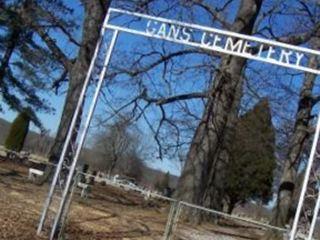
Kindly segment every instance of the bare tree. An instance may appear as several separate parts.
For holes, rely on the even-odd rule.
[[[57,162],[70,125],[73,114],[74,114],[87,71],[97,42],[104,17],[111,2],[110,0],[101,1],[97,0],[91,1],[87,0],[83,0],[82,3],[84,7],[85,13],[84,21],[82,31],[82,36],[81,47],[80,45],[78,56],[75,61],[69,59],[63,53],[55,44],[53,40],[46,34],[41,34],[44,40],[46,40],[48,46],[52,51],[56,53],[58,58],[65,62],[65,66],[69,74],[68,90],[63,111],[62,116],[54,144],[50,152],[50,162]]]
[[[179,183],[178,198],[217,209],[222,209],[222,199],[224,192],[223,185],[221,181],[225,176],[224,168],[229,158],[229,144],[235,121],[244,98],[252,99],[248,94],[251,82],[246,80],[250,62],[238,57],[228,56],[190,48],[168,47],[165,43],[157,44],[152,41],[148,41],[147,50],[141,50],[141,43],[134,51],[136,57],[118,52],[116,61],[112,65],[112,69],[108,73],[108,85],[104,90],[104,101],[110,106],[110,98],[120,99],[123,104],[111,104],[110,111],[113,115],[117,115],[124,110],[131,113],[131,121],[137,121],[144,120],[154,136],[161,157],[171,151],[176,152],[183,148],[189,148],[186,163]],[[258,34],[281,41],[297,45],[308,42],[319,27],[317,20],[309,27],[298,32],[296,26],[287,29],[273,29],[273,16],[297,16],[286,4],[273,1],[269,6],[263,6],[264,1],[260,0],[240,1],[240,6],[234,1],[223,1],[219,3],[208,1],[189,0],[191,1],[142,1],[137,5],[131,1],[121,1],[126,7],[146,11],[158,15],[178,16],[182,20],[193,21],[203,12],[210,26],[221,27],[236,32],[247,34]],[[55,142],[50,155],[50,160],[56,162],[64,142],[94,47],[99,35],[99,30],[110,1],[83,1],[85,15],[82,40],[76,60],[70,59],[59,47],[52,36],[41,27],[36,26],[36,30],[48,47],[69,73],[69,87],[62,118]],[[125,86],[129,88],[123,97],[118,91],[115,95],[110,88],[113,84],[121,87]],[[304,7],[308,18],[312,18],[312,13],[306,1],[294,1]],[[156,109],[157,113],[148,115],[149,108]],[[32,16],[34,8],[30,8],[28,16]],[[186,79],[192,80],[193,85],[186,83]],[[128,101],[128,94],[132,94],[132,99]],[[299,15],[298,21],[305,16]],[[264,75],[269,77],[269,71]],[[56,81],[57,86],[62,82]],[[153,73],[157,77],[150,77]],[[201,83],[195,84],[200,79]],[[61,81],[66,80],[62,76]]]
[[[305,148],[309,138],[313,135],[312,124],[313,115],[312,112],[314,106],[318,101],[317,97],[313,96],[313,93],[317,77],[316,75],[307,73],[305,76],[303,84],[300,91],[299,98],[298,107],[295,119],[294,127],[289,144],[283,171],[277,197],[277,204],[274,213],[272,224],[283,227],[287,224],[292,217],[290,208],[296,208],[293,206],[294,192],[300,192],[300,188],[296,188],[302,183],[298,181],[298,168],[302,165],[301,156]],[[266,235],[266,239],[280,239],[279,233],[275,232],[270,232]],[[318,64],[316,57],[312,57],[309,61],[309,66],[316,67]],[[316,49],[319,49],[318,43],[318,39],[314,38],[312,46]]]
[[[164,43],[159,45],[151,41],[145,51],[138,47],[133,50],[137,57],[120,52],[119,57],[113,65],[113,70],[109,74],[109,85],[105,90],[105,95],[112,95],[103,99],[110,106],[110,114],[118,115],[122,111],[131,112],[133,120],[145,120],[154,136],[159,149],[159,156],[162,157],[173,149],[178,150],[185,146],[190,146],[182,176],[179,182],[178,195],[181,199],[213,208],[218,209],[222,208],[223,185],[220,180],[224,178],[224,167],[228,160],[228,147],[232,134],[235,120],[241,107],[246,111],[246,100],[249,106],[251,101],[259,96],[252,96],[255,92],[250,90],[252,81],[259,82],[262,89],[265,84],[258,81],[262,74],[251,74],[252,62],[236,57],[222,55],[194,49],[174,47],[170,48]],[[281,5],[276,1],[262,6],[263,1],[241,1],[239,6],[232,1],[225,1],[218,6],[204,1],[184,1],[182,5],[174,5],[173,0],[166,15],[175,14],[183,19],[194,20],[199,12],[208,14],[210,25],[250,35],[254,34],[261,35],[291,44],[298,45],[308,42],[312,36],[314,31],[319,28],[318,24],[314,24],[307,29],[303,28],[298,28],[274,29],[273,22],[280,16],[289,15],[292,22],[296,13],[285,4]],[[267,91],[282,89],[290,92],[290,85],[283,86],[273,80],[279,77],[286,78],[292,73],[272,71],[274,75]],[[131,100],[127,100],[128,92],[121,97],[113,92],[111,85],[125,86],[120,78],[130,87]],[[150,107],[155,110],[158,117],[157,122],[148,113]],[[271,67],[262,72],[265,78],[270,78]],[[237,8],[237,15],[230,20],[229,12],[234,13]],[[272,104],[276,100],[280,102],[280,98],[275,99],[271,92]],[[110,98],[116,98],[124,104],[117,103]],[[188,87],[187,79],[193,83],[192,87]],[[181,10],[181,6],[188,7],[189,11]],[[300,13],[299,21],[303,18],[309,18]],[[256,76],[250,80],[246,80],[251,75]],[[198,85],[194,82],[203,81]],[[155,69],[162,74],[157,74]],[[199,89],[193,90],[200,85]]]
[[[63,83],[67,82],[68,84],[66,97],[58,130],[56,134],[55,140],[51,148],[49,155],[49,161],[55,163],[59,160],[59,157],[71,123],[83,85],[89,66],[92,57],[99,37],[103,21],[108,10],[112,0],[81,0],[80,2],[84,9],[84,18],[82,28],[82,39],[78,42],[71,36],[67,29],[61,27],[62,33],[74,44],[78,47],[78,53],[76,58],[71,57],[66,53],[66,49],[62,49],[57,43],[56,38],[48,32],[41,26],[34,26],[34,28],[45,43],[57,61],[58,61],[63,65],[64,70],[60,78],[55,81],[52,86],[57,91]],[[50,11],[40,7],[40,5],[34,2],[32,7],[30,7],[23,20],[33,23],[35,16],[35,11],[42,15],[48,15],[53,25],[61,26],[60,22],[55,17]],[[144,9],[148,7],[149,0],[142,3],[138,1],[119,1],[118,5],[134,7],[140,9]],[[71,144],[73,146],[78,135],[77,133],[81,122],[81,117],[79,117],[72,139]],[[68,152],[71,153],[72,146],[69,146]],[[47,173],[44,179],[46,179],[48,174]],[[49,168],[48,173],[52,171]]]
[[[100,169],[106,169],[108,175],[110,176],[114,174],[115,172],[127,175],[138,177],[139,173],[141,173],[143,165],[142,156],[141,144],[140,135],[135,127],[131,125],[130,121],[126,119],[117,119],[114,123],[105,125],[101,127],[97,134],[93,134],[93,144],[92,151],[96,153],[98,157],[98,159],[93,160],[95,165],[99,166]]]

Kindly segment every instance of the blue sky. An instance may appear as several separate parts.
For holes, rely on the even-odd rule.
[[[53,137],[56,132],[61,115],[62,108],[64,104],[65,94],[62,93],[58,95],[48,91],[47,93],[41,93],[43,97],[50,101],[51,105],[55,110],[55,114],[49,114],[39,113],[38,116],[42,121],[46,129],[50,130],[50,133]],[[177,82],[173,91],[175,93],[187,92],[193,89],[202,89],[206,87],[206,78],[209,77],[204,75],[199,77],[199,81],[185,81],[194,77],[195,72],[190,71],[189,73],[185,73],[184,78],[175,77],[173,80]],[[149,40],[144,39],[144,38],[122,33],[118,40],[115,52],[132,52],[138,47],[148,43]],[[265,82],[267,90],[260,89],[259,92],[262,96],[275,94],[281,96],[282,92],[276,93],[271,91],[267,86],[267,82],[273,83],[279,80],[268,73],[278,71],[276,68],[265,64],[249,62],[249,66],[261,73],[265,72],[263,76],[268,77]],[[113,100],[113,96],[124,98],[130,98],[130,92],[134,92],[130,85],[126,85],[128,79],[119,79],[114,89],[108,89],[110,94],[108,96],[111,103]],[[166,171],[170,170],[170,173],[179,174],[179,167],[177,162],[167,158],[161,161],[151,154],[148,164],[156,168],[160,168]],[[68,42],[66,38],[61,33],[53,32],[52,35],[58,39],[58,45],[70,56],[76,56],[77,48]],[[78,1],[66,1],[74,10],[74,16],[80,25],[83,18],[83,11],[82,7]],[[152,151],[157,151],[153,144],[155,144],[147,125],[144,121],[139,121],[138,126],[145,135],[147,140],[151,141],[151,147],[149,146]],[[298,75],[292,78],[285,76],[279,81],[285,84],[289,81],[294,81],[293,88],[298,89],[301,84],[302,75]],[[284,27],[292,22],[289,17],[282,17],[277,20],[276,31],[283,32]],[[208,20],[199,10],[194,16],[193,22],[200,24],[207,25]],[[17,114],[5,107],[4,112],[0,112],[0,117],[12,121]],[[194,65],[203,60],[192,55],[192,59],[187,57],[182,60],[186,64]],[[154,88],[160,91],[154,94],[167,95],[168,91],[162,89],[164,83],[158,80],[154,82],[158,85]],[[162,66],[151,71],[152,79],[160,79],[163,66]],[[110,114],[110,108],[106,114],[106,106],[102,104],[98,104],[96,113],[102,115]],[[238,5],[239,1],[235,1],[229,10],[233,13],[228,15],[231,22]],[[196,113],[202,112],[202,107],[196,101],[190,109]],[[178,45],[166,43],[165,47],[167,51],[184,47]],[[151,108],[154,112],[149,113],[150,119],[158,117],[159,113],[155,108]],[[274,106],[274,111],[280,112],[285,108],[289,108],[286,104],[282,106]],[[81,28],[73,34],[76,39],[81,40]],[[287,102],[292,109],[291,114],[294,114],[296,105],[292,104],[294,99]],[[188,14],[180,16],[179,14],[179,19],[184,19],[190,22]],[[173,115],[177,109],[173,107],[167,110]],[[165,16],[175,19],[174,11]],[[253,70],[249,76],[255,78],[258,76]],[[156,39],[154,44],[159,47],[162,43]],[[31,125],[31,129],[37,131],[35,127]],[[282,121],[274,119],[275,123]],[[258,84],[257,81],[253,81],[253,84]],[[90,97],[88,97],[86,102],[90,101]],[[251,101],[251,107],[255,101]],[[285,93],[282,97],[286,98]],[[92,93],[92,87],[89,92]],[[94,128],[90,133],[94,132]],[[123,80],[123,85],[120,84]]]
[[[54,137],[56,132],[58,128],[66,95],[63,87],[59,95],[54,94],[53,92],[49,91],[45,93],[40,93],[40,96],[49,101],[51,106],[56,110],[52,114],[38,112],[37,114],[42,122],[46,130],[49,130],[49,134]],[[146,163],[155,168],[160,168],[164,171],[169,171],[174,174],[178,175],[180,171],[179,170],[179,166],[174,162],[167,159],[161,161],[157,160],[159,159],[153,160],[152,159]],[[58,32],[53,32],[52,35],[58,40],[57,44],[62,48],[67,55],[72,57],[77,55],[77,48],[72,44],[70,44],[64,35]],[[74,19],[79,19],[78,23],[81,27],[83,17],[83,9],[81,5],[78,1],[66,1],[67,4],[74,9]],[[3,107],[4,112],[0,112],[0,118],[6,119],[7,121],[12,122],[17,115],[17,112],[8,108],[5,104]],[[133,44],[137,39],[133,36],[123,36],[123,34],[119,38],[117,46],[118,47],[123,44],[121,40],[125,39],[125,44]],[[80,27],[79,31],[75,32],[73,36],[80,41],[81,37],[81,29]],[[30,130],[38,132],[40,130],[31,123]],[[86,101],[86,110],[88,107],[88,102],[90,102],[92,94],[90,94]],[[91,86],[88,92],[92,93],[93,90]],[[99,104],[96,111],[99,112]],[[148,133],[144,131],[146,134]],[[143,125],[142,128],[143,131]]]
[[[50,135],[54,135],[57,130],[61,115],[62,110],[62,106],[64,105],[65,98],[65,94],[55,95],[52,91],[48,91],[39,95],[49,101],[51,105],[55,110],[55,112],[51,114],[42,113],[38,113],[38,115],[47,130],[50,130]],[[58,40],[57,43],[64,51],[66,55],[73,57],[77,56],[77,49],[74,45],[69,43],[65,35],[59,32],[55,31],[50,33]],[[74,9],[73,18],[81,27],[83,17],[83,9],[79,1],[65,1],[66,5]],[[0,117],[5,119],[9,121],[13,121],[17,114],[16,112],[11,110],[6,106],[4,104],[4,111],[0,113]],[[73,37],[79,41],[80,41],[81,37],[81,28],[79,30],[73,33]],[[38,132],[39,130],[33,125],[31,125],[31,129]],[[36,42],[41,43],[41,40]]]

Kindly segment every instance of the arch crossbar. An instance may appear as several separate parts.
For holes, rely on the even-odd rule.
[[[46,201],[45,201],[39,225],[37,231],[38,236],[43,230],[45,222],[48,219],[49,209],[52,204],[53,200],[61,173],[67,163],[68,174],[59,200],[59,206],[53,217],[54,221],[51,229],[50,240],[55,239],[63,227],[62,226],[67,215],[72,196],[70,189],[75,175],[76,167],[79,157],[97,102],[99,95],[112,54],[119,33],[124,32],[186,45],[186,46],[200,48],[218,54],[228,54],[275,65],[319,75],[320,71],[318,68],[312,68],[307,65],[308,59],[313,56],[320,57],[319,51],[271,40],[204,26],[128,11],[120,9],[110,8],[106,14],[96,47],[73,117],[55,172]],[[72,136],[77,124],[80,114],[96,60],[107,30],[113,30],[113,35],[106,54],[103,67],[100,72],[94,95],[89,108],[87,117],[84,123],[84,128],[79,137],[79,141],[75,147],[73,156],[71,160],[66,161],[66,156],[71,143]],[[312,166],[315,158],[317,145],[319,141],[320,127],[320,115],[319,113],[316,129],[303,183],[298,205],[295,216],[290,235],[290,240],[294,240],[297,232],[299,220],[303,205]],[[138,18],[145,21],[144,29],[131,28],[115,24],[110,21],[111,14],[121,14]],[[314,212],[313,219],[309,233],[308,240],[312,239],[315,223],[319,212],[320,204],[320,193]]]

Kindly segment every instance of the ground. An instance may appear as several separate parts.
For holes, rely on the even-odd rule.
[[[87,200],[81,199],[77,191],[72,206],[66,230],[66,239],[88,240],[117,239],[127,240],[139,239],[143,240],[162,239],[167,219],[170,206],[168,202],[152,199],[146,200],[137,193],[124,191],[123,189],[119,189],[107,186],[95,185]],[[11,163],[7,161],[0,161],[0,240],[27,240],[34,239],[39,240],[46,239],[46,231],[41,238],[36,236],[36,230],[44,200],[48,190],[48,185],[38,186],[27,180],[28,168],[20,165]],[[256,227],[250,226],[237,222],[232,223],[227,221],[220,222],[219,226],[207,223],[200,226],[194,226],[185,222],[180,221],[177,226],[174,239],[188,240],[195,239],[224,239],[228,240],[239,239],[259,239],[263,231]]]

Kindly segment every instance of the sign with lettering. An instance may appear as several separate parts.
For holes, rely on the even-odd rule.
[[[221,52],[223,51],[232,54],[236,53],[245,57],[255,57],[256,59],[271,62],[277,62],[289,65],[300,66],[305,55],[303,52],[282,48],[277,48],[271,45],[262,44],[249,40],[236,38],[218,33],[214,33],[203,31],[199,40],[193,34],[194,30],[191,28],[178,26],[178,25],[167,24],[149,20],[146,27],[146,32],[151,35],[163,38],[170,39],[184,43],[192,42],[199,43],[201,47],[215,51]]]
[[[269,63],[289,68],[300,70],[311,73],[320,74],[319,66],[313,67],[308,65],[308,59],[311,57],[319,58],[320,52],[314,50],[265,39],[198,25],[181,22],[118,9],[110,8],[105,18],[98,42],[93,55],[78,101],[71,125],[69,129],[55,174],[46,200],[37,231],[37,235],[41,234],[51,206],[59,176],[62,170],[70,140],[76,127],[76,122],[81,111],[91,78],[102,44],[107,29],[114,29],[113,34],[108,48],[105,54],[103,66],[99,72],[99,75],[92,101],[88,109],[87,117],[73,157],[71,161],[66,183],[64,184],[62,197],[60,198],[58,210],[54,214],[54,221],[51,230],[50,239],[54,239],[68,214],[68,207],[69,193],[72,188],[72,180],[75,173],[77,164],[87,133],[104,81],[113,50],[115,46],[119,32],[125,32],[143,36],[165,40],[207,50],[213,53],[222,53]],[[290,239],[294,240],[295,238],[303,204],[313,163],[317,150],[317,146],[320,134],[320,119],[319,116],[310,155],[309,157],[303,184],[297,209],[290,235]],[[138,21],[129,21],[130,28],[124,26],[123,22],[117,25],[109,22],[111,13],[118,13],[135,17],[144,22],[135,28],[131,27]],[[312,238],[314,227],[316,223],[320,204],[320,193],[317,202],[310,232],[308,239]],[[267,227],[285,232],[288,229],[281,229],[265,224],[261,224]],[[200,209],[205,209],[201,206],[191,206]],[[206,209],[204,210],[218,213],[217,211]],[[231,218],[236,218],[230,215]]]
[[[314,68],[308,66],[308,61],[311,56],[315,56],[320,58],[320,52],[315,50],[291,45],[279,42],[253,36],[249,36],[219,29],[211,28],[199,25],[186,23],[143,14],[130,12],[118,9],[111,9],[111,12],[123,13],[129,15],[145,20],[145,29],[133,29],[108,23],[105,27],[130,33],[151,37],[200,48],[218,53],[228,54],[268,63],[294,69],[316,74],[320,74],[320,69]]]

